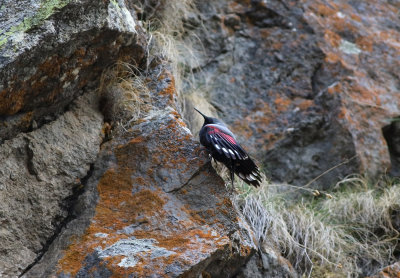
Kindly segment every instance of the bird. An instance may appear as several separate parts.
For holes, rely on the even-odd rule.
[[[234,135],[224,123],[219,119],[206,116],[196,108],[193,108],[204,117],[204,122],[199,134],[200,142],[210,153],[211,157],[217,161],[222,163],[227,167],[230,172],[230,176],[232,184],[232,190],[233,192],[234,174],[235,174],[246,183],[256,187],[260,186],[261,180],[261,176],[259,168],[237,141]]]

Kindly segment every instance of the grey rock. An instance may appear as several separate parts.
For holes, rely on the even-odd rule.
[[[239,224],[223,182],[212,168],[206,155],[201,153],[199,143],[192,140],[192,136],[173,106],[175,98],[161,92],[174,90],[173,82],[167,82],[170,77],[165,67],[161,81],[158,68],[147,77],[160,82],[150,82],[153,109],[129,130],[117,134],[109,141],[103,144],[92,173],[88,180],[84,193],[79,196],[73,210],[76,217],[62,229],[40,261],[25,273],[25,277],[51,276],[64,277],[72,276],[85,277],[93,274],[104,277],[115,275],[126,277],[177,277],[181,275],[196,277],[203,273],[209,273],[214,276],[223,277],[231,277],[254,251],[254,245],[247,233]],[[173,105],[161,108],[164,102]]]
[[[297,278],[301,276],[297,273],[294,269],[290,262],[283,257],[276,251],[271,248],[266,249],[253,255],[250,259],[245,266],[243,266],[235,277],[238,278],[277,278]]]
[[[68,215],[68,198],[81,186],[81,179],[85,177],[97,155],[101,141],[102,116],[97,109],[97,100],[94,94],[88,95],[77,99],[68,111],[53,122],[43,126],[39,129],[29,133],[19,135],[13,139],[5,141],[0,147],[0,158],[3,162],[0,166],[0,182],[3,186],[0,196],[0,223],[3,231],[0,235],[0,276],[11,277],[17,275],[28,266],[33,263],[44,247],[47,241],[56,231],[60,224]]]
[[[202,96],[218,111],[218,117],[225,121],[236,134],[239,140],[264,167],[273,181],[304,185],[319,177],[311,186],[327,189],[348,174],[367,172],[370,177],[377,177],[391,167],[393,175],[398,173],[398,160],[386,143],[396,140],[393,131],[386,134],[391,138],[384,138],[381,130],[390,118],[396,118],[400,113],[399,106],[392,105],[400,101],[398,92],[399,76],[395,73],[398,66],[398,47],[388,41],[384,41],[373,34],[388,32],[398,37],[398,17],[394,11],[398,10],[398,4],[392,3],[384,6],[377,2],[376,7],[353,3],[348,7],[345,1],[337,1],[337,6],[330,6],[320,1],[231,1],[197,2],[199,14],[196,27],[188,32],[188,44],[193,36],[200,39],[203,44],[196,44],[200,51],[205,48],[206,54],[201,56],[195,68],[189,62],[185,65],[193,70],[196,82],[190,85],[203,91]],[[191,131],[199,130],[199,122],[189,117]],[[384,9],[386,16],[374,13],[374,9]],[[194,100],[193,105],[201,102]]]
[[[14,137],[19,132],[29,131],[53,120],[63,113],[68,104],[85,90],[98,88],[101,74],[105,68],[114,64],[117,60],[139,64],[144,56],[145,37],[136,23],[134,13],[127,8],[124,1],[48,1],[33,0],[13,2],[8,0],[1,6],[0,13],[6,16],[0,18],[0,115],[2,119],[0,126],[0,142]]]

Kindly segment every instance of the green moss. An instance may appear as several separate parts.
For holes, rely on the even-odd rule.
[[[30,29],[35,26],[39,26],[57,10],[62,8],[68,4],[72,0],[42,0],[39,8],[33,16],[24,18],[22,22],[15,26],[12,26],[5,34],[0,36],[0,49],[7,43],[9,37],[18,32],[24,32]]]
[[[0,48],[7,43],[7,38],[2,36],[0,36]]]
[[[111,3],[114,5],[116,9],[120,10],[121,9],[119,5],[117,0],[110,0],[110,4]]]

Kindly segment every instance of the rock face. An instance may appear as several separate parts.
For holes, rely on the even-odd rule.
[[[85,277],[91,275],[103,277],[119,276],[128,277],[132,275],[140,277],[175,277],[179,276],[196,277],[201,274],[213,277],[231,277],[253,252],[253,245],[245,229],[241,228],[222,180],[215,172],[199,145],[195,142],[179,115],[172,107],[153,110],[128,132],[104,144],[85,192],[81,197],[76,206],[78,217],[67,226],[53,244],[58,248],[53,248],[24,276],[33,277],[55,275],[61,277]],[[165,101],[173,105],[174,85],[170,75],[166,72],[160,76],[155,74],[158,84],[152,93],[154,102]],[[96,195],[97,203],[93,201],[93,195]]]
[[[212,168],[207,157],[184,123],[174,81],[167,61],[150,53],[149,37],[137,18],[135,10],[155,15],[167,5],[165,1],[107,0],[103,1],[41,0],[4,1],[0,8],[0,189],[0,277],[7,277],[233,277],[297,277],[291,265],[274,251],[267,251],[259,257],[251,257],[255,250],[251,232],[234,210],[222,180]],[[376,175],[392,165],[392,173],[399,173],[398,122],[392,119],[399,116],[400,24],[398,18],[399,3],[395,1],[330,1],[314,0],[226,1],[198,2],[199,13],[189,15],[183,23],[188,33],[193,32],[202,42],[198,47],[206,51],[195,63],[185,63],[188,72],[194,72],[195,89],[205,89],[205,96],[193,95],[186,97],[186,117],[195,131],[201,123],[193,115],[193,106],[223,118],[264,165],[272,179],[303,185],[330,168],[338,166],[317,181],[325,188],[342,176],[360,171]],[[128,118],[129,126],[124,131],[99,102],[98,87],[114,88],[102,73],[118,62],[132,65],[130,70],[141,78],[140,86],[124,79],[125,88],[113,92],[123,99],[127,89],[132,99],[126,99],[127,106],[147,104],[134,120]],[[346,166],[340,163],[356,156]],[[104,117],[114,120],[105,124]]]
[[[83,186],[91,165],[95,162],[103,136],[102,132],[103,118],[98,108],[97,96],[89,91],[98,87],[102,71],[117,60],[141,62],[144,56],[144,38],[123,1],[102,1],[98,3],[90,1],[38,1],[7,1],[1,5],[0,64],[0,157],[3,162],[0,168],[0,221],[1,225],[0,242],[0,277],[14,277],[26,270],[46,251],[52,239],[71,216],[68,211],[72,201]],[[85,97],[78,97],[85,91]]]
[[[328,170],[352,158],[351,162],[335,168],[317,180],[319,186],[327,187],[346,174],[367,171],[372,177],[384,172],[391,167],[388,147],[381,129],[390,123],[391,119],[400,115],[399,73],[400,51],[397,42],[400,36],[398,15],[399,3],[394,1],[360,3],[344,1],[274,1],[227,1],[199,2],[200,15],[194,15],[188,19],[188,24],[202,42],[206,53],[195,65],[188,65],[196,75],[198,87],[206,91],[204,96],[218,112],[218,116],[226,121],[264,166],[273,180],[303,185]],[[191,125],[193,130],[199,127]],[[391,132],[389,137],[396,137]]]
[[[238,278],[261,278],[265,277],[278,278],[282,277],[289,278],[295,278],[299,277],[291,264],[276,251],[271,249],[268,249],[258,253],[251,257],[251,258],[245,266],[243,266],[235,277]]]
[[[186,127],[177,110],[177,98],[174,81],[165,61],[156,57],[145,57],[148,38],[139,25],[131,1],[21,1],[16,3],[10,1],[0,7],[2,32],[0,39],[0,139],[0,157],[4,163],[0,167],[0,277],[96,276],[103,277],[136,275],[140,276],[167,277],[208,275],[215,276],[232,276],[254,252],[254,244],[232,206],[223,181],[212,168],[207,157]],[[117,62],[129,63],[148,75],[144,80],[150,88],[146,106],[138,120],[131,123],[128,130],[110,133],[108,126],[104,124],[96,88],[104,86],[111,90],[107,78],[101,78],[103,71]],[[129,96],[142,97],[141,87],[130,84]],[[144,63],[150,68],[139,68]],[[113,122],[116,131],[119,123]]]
[[[0,167],[0,221],[2,228],[0,235],[0,276],[16,276],[28,266],[35,261],[37,255],[41,253],[48,239],[52,237],[61,223],[68,215],[69,198],[78,190],[91,165],[95,161],[101,140],[102,117],[97,108],[97,104],[93,95],[77,99],[72,105],[72,108],[61,116],[55,121],[29,133],[21,134],[14,138],[3,143],[0,148],[0,157],[3,162]]]
[[[26,0],[17,2],[7,1],[0,9],[1,20],[0,49],[0,116],[2,120],[0,124],[0,140],[9,139],[15,136],[19,131],[28,131],[54,119],[63,112],[69,103],[84,90],[98,86],[102,70],[119,60],[135,64],[141,63],[144,56],[144,36],[136,24],[124,1],[72,1],[66,0],[54,1]]]
[[[378,278],[395,277],[399,277],[400,275],[400,262],[398,262],[394,264],[384,268],[384,269],[375,275],[373,276],[368,277],[370,278]]]

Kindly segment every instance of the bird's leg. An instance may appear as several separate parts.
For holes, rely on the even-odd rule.
[[[231,178],[231,194],[233,194],[234,188],[234,173],[232,168],[230,172]]]
[[[234,188],[234,170],[233,163],[234,163],[232,159],[231,161],[231,166],[229,170],[230,170],[231,182],[231,194],[233,194]]]
[[[215,164],[218,165],[218,161],[214,158],[213,159]]]

